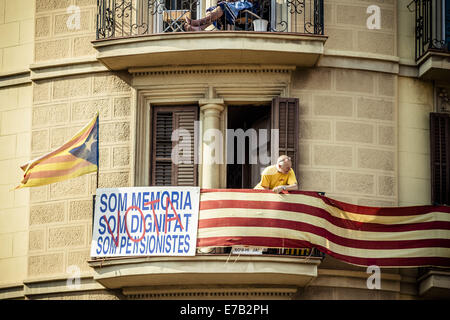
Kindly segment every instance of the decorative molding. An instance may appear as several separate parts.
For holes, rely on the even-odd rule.
[[[221,40],[225,38],[254,39],[273,40],[292,40],[297,42],[306,41],[310,41],[322,43],[325,43],[328,38],[326,35],[304,34],[281,32],[270,32],[238,31],[228,30],[230,31],[210,32],[188,32],[190,33],[174,32],[153,34],[144,36],[118,38],[106,40],[93,40],[91,42],[95,48],[100,48],[110,46],[115,46],[121,44],[132,44],[146,42],[154,42],[156,41],[177,39],[182,40],[193,39],[198,40],[207,39],[205,40],[217,39]]]
[[[15,72],[0,74],[0,88],[20,85],[31,84],[31,72],[28,70],[22,70],[24,71],[19,71]]]
[[[450,112],[450,93],[448,92],[448,88],[438,87],[437,90],[437,111],[440,112]]]
[[[255,288],[251,287],[243,288],[208,288],[202,287],[200,288],[194,288],[178,289],[168,288],[164,289],[142,288],[124,288],[123,293],[128,299],[133,300],[160,299],[234,299],[238,298],[245,299],[255,298],[260,299],[289,299],[297,293],[298,289],[295,287],[277,287]]]
[[[399,72],[400,59],[396,56],[385,55],[348,51],[330,50],[326,50],[323,55],[321,55],[317,63],[316,67],[327,67],[338,68],[353,69],[398,74]]]
[[[8,285],[0,286],[0,300],[7,299],[20,299],[25,297],[24,292],[24,286],[21,282],[20,284],[12,284]]]
[[[24,296],[31,296],[51,294],[59,293],[76,292],[90,291],[101,290],[106,290],[102,285],[95,281],[91,275],[81,275],[79,287],[75,286],[67,286],[67,282],[68,278],[64,277],[60,278],[46,278],[38,279],[34,280],[30,279],[24,281]]]
[[[161,85],[145,86],[134,86],[138,90],[138,98],[144,99],[150,103],[155,104],[166,104],[189,103],[193,103],[197,104],[200,99],[204,99],[206,97],[208,90],[208,86],[205,84],[198,83],[200,84],[188,85],[178,85],[176,84],[168,86]]]
[[[73,59],[69,60],[57,61],[49,63],[30,65],[31,73],[31,80],[34,81],[42,80],[52,78],[56,78],[68,76],[97,73],[100,72],[105,72],[109,71],[108,69],[95,59]]]
[[[319,268],[318,271],[318,276],[330,276],[343,277],[354,278],[367,279],[368,277],[368,273],[363,271],[344,270],[340,269],[323,269]],[[402,276],[400,274],[388,273],[384,272],[380,274],[380,278],[384,280],[400,281],[402,280]]]
[[[400,76],[414,78],[418,78],[419,76],[419,67],[415,65],[404,64],[400,64],[399,66],[399,70],[398,75]]]
[[[132,68],[128,70],[133,77],[132,86],[141,92],[150,103],[154,104],[199,103],[199,100],[219,98],[223,99],[225,104],[240,103],[251,103],[270,102],[274,97],[287,95],[292,73],[296,68],[295,66],[269,65],[265,66],[259,65],[225,65],[221,66],[192,66],[141,68]],[[230,75],[235,77],[230,82]]]
[[[295,70],[295,66],[283,66],[279,65],[267,66],[253,65],[217,66],[206,66],[202,65],[200,66],[192,66],[159,68],[130,68],[128,71],[136,77],[164,75],[181,75],[214,74],[218,74],[261,73],[281,73],[288,74]]]

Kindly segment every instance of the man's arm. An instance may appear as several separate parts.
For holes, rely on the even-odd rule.
[[[291,191],[298,190],[298,186],[296,182],[295,184],[290,185],[278,186],[273,189],[274,192],[276,193],[280,193],[285,190],[287,191]]]
[[[296,183],[289,185],[285,186],[287,191],[291,191],[298,190],[298,186],[297,183]]]

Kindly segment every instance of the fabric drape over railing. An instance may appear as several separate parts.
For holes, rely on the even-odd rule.
[[[222,246],[250,246],[287,248],[314,247],[335,258],[352,264],[364,266],[375,265],[382,267],[450,266],[450,206],[383,207],[379,208],[353,205],[334,200],[315,192],[294,191],[288,194],[276,194],[271,191],[261,190],[221,189],[201,189],[197,247]]]

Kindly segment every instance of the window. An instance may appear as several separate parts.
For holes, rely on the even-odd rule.
[[[194,162],[194,123],[198,118],[198,107],[194,106],[177,107],[161,106],[155,106],[152,110],[152,134],[151,157],[151,184],[155,186],[197,186],[197,166]],[[175,164],[172,160],[172,151],[176,144],[182,145],[188,152],[188,159],[183,159],[179,164]],[[172,141],[172,133],[178,129],[184,129],[188,131],[191,138],[187,140],[182,138],[178,141]]]
[[[432,203],[435,205],[450,205],[450,158],[449,154],[450,150],[450,113],[430,113],[430,144],[431,166],[431,181]]]
[[[261,178],[261,173],[264,168],[275,162],[278,155],[286,154],[292,158],[292,166],[296,174],[298,169],[298,130],[299,116],[298,112],[299,102],[298,98],[282,98],[278,97],[272,100],[272,105],[232,106],[228,107],[227,129],[236,130],[242,129],[246,133],[244,142],[227,135],[227,162],[227,188],[254,188]],[[271,163],[262,163],[261,152],[265,153],[266,149],[270,153]],[[259,130],[267,130],[267,144],[260,141]],[[274,136],[270,133],[270,129],[278,129],[278,142],[270,140],[276,136]],[[238,148],[245,148],[243,154],[245,159],[238,160]],[[258,155],[257,164],[250,160],[250,154],[255,152]],[[233,148],[233,159],[230,158],[230,148]],[[254,130],[255,134],[253,135],[249,132]]]

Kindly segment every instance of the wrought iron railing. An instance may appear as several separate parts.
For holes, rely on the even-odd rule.
[[[264,248],[260,247],[261,253],[245,253],[248,255],[258,255],[262,254],[265,255],[280,256],[284,256],[304,258],[318,258],[322,259],[325,257],[325,253],[314,247],[308,248]],[[232,247],[210,247],[197,250],[197,255],[211,255],[218,254],[237,255],[240,253],[233,253]],[[243,248],[244,246],[240,247]]]
[[[429,50],[446,51],[450,51],[450,25],[445,23],[450,19],[445,15],[448,15],[449,8],[444,7],[450,2],[448,1],[434,0],[414,0],[415,6],[415,19],[416,23],[415,28],[415,55],[416,61],[426,54]]]
[[[246,0],[251,3],[251,8],[247,8],[238,12],[237,16],[230,15],[225,12],[216,21],[211,21],[199,28],[189,28],[186,22],[190,19],[200,19],[208,16],[212,10],[210,6],[211,0],[97,0],[97,39],[100,40],[172,32],[199,31],[217,31],[224,30],[247,31],[278,32],[289,32],[320,35],[324,35],[323,10],[323,0]],[[241,0],[225,0],[230,3]]]

